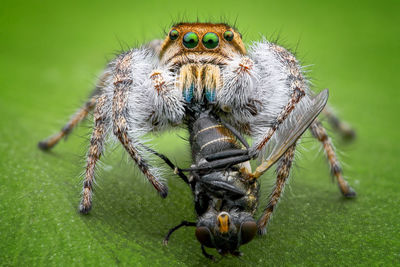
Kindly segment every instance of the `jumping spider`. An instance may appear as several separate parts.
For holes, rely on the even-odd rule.
[[[94,109],[94,125],[87,158],[87,164],[83,186],[83,195],[79,208],[81,213],[88,213],[92,206],[92,191],[96,164],[102,154],[106,138],[113,134],[120,142],[145,176],[164,199],[169,191],[157,168],[148,163],[152,156],[159,156],[192,188],[198,221],[194,223],[184,221],[169,232],[165,240],[167,242],[171,233],[182,226],[196,226],[196,236],[202,246],[203,255],[212,257],[204,251],[204,246],[216,248],[220,254],[240,255],[239,246],[250,241],[256,233],[263,234],[287,181],[295,152],[296,141],[307,128],[322,144],[332,171],[341,192],[346,197],[355,197],[355,192],[345,180],[330,139],[322,125],[316,117],[322,111],[335,128],[345,136],[353,137],[354,133],[345,123],[339,121],[325,106],[328,96],[327,89],[315,97],[298,61],[288,50],[264,39],[251,45],[247,51],[237,30],[225,24],[195,23],[181,23],[173,26],[165,40],[156,40],[121,54],[109,63],[100,78],[90,99],[72,118],[59,133],[39,143],[40,149],[51,149]],[[166,157],[150,148],[143,140],[144,134],[182,125],[188,127],[194,164],[188,169],[179,169]],[[257,222],[253,219],[258,203],[258,178],[277,161],[277,180],[263,213]],[[253,172],[248,161],[258,157],[262,162]],[[254,142],[250,148],[243,135],[250,137]]]

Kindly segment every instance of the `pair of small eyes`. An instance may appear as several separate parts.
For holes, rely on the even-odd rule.
[[[213,49],[217,47],[219,43],[219,38],[217,34],[213,32],[207,32],[203,37],[202,42],[205,47],[209,49]],[[198,45],[199,39],[198,35],[196,33],[192,32],[187,32],[183,37],[183,45],[187,48],[194,48]],[[233,39],[234,35],[232,31],[225,31],[224,36],[225,40],[230,41],[234,40]],[[176,40],[179,36],[179,32],[176,30],[171,30],[169,34],[170,39],[172,40]]]

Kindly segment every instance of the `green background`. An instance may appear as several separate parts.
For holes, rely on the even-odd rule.
[[[357,131],[357,140],[349,146],[334,138],[344,166],[345,175],[359,194],[355,200],[343,200],[335,184],[330,181],[329,172],[319,144],[307,134],[302,140],[303,148],[297,156],[297,162],[290,183],[269,227],[268,234],[242,247],[244,256],[239,259],[228,256],[216,265],[398,265],[400,261],[400,247],[399,118],[400,92],[399,88],[400,10],[398,1],[208,1],[99,1],[29,2],[3,0],[0,8],[0,264],[19,266],[47,265],[58,266],[82,265],[95,266],[128,265],[206,265],[211,263],[202,256],[193,228],[179,230],[172,237],[168,247],[162,247],[161,242],[168,229],[184,219],[195,220],[191,192],[179,179],[168,173],[170,192],[168,199],[162,200],[145,180],[140,177],[133,164],[119,147],[109,149],[104,157],[95,188],[94,208],[89,216],[81,216],[77,211],[83,170],[91,123],[84,124],[50,153],[39,151],[36,146],[37,141],[57,131],[88,95],[101,69],[117,52],[164,35],[172,23],[184,20],[236,21],[246,43],[260,39],[261,34],[281,38],[281,43],[297,50],[300,58],[305,65],[313,64],[311,74],[315,91],[330,87],[330,101],[344,120],[352,124]],[[184,166],[190,163],[188,143],[179,137],[187,135],[183,132],[164,134],[155,141],[159,150]],[[275,178],[271,171],[262,178],[262,205],[266,205],[266,198]]]

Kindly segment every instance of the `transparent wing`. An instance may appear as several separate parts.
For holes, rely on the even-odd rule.
[[[276,133],[280,137],[275,139],[275,142],[271,142],[267,144],[266,151],[267,151],[265,159],[262,162],[260,166],[259,165],[254,173],[254,175],[256,178],[260,176],[272,166],[285,152],[290,146],[294,144],[297,140],[304,132],[310,125],[324,108],[327,102],[329,94],[328,88],[320,93],[314,98],[312,99],[310,104],[304,105],[304,107],[299,109],[296,108],[291,116],[290,120],[287,125],[285,125],[284,129]]]

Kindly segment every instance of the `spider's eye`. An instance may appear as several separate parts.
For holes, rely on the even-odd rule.
[[[226,31],[224,34],[224,38],[228,41],[232,41],[234,36],[234,33],[231,31]]]
[[[183,43],[186,48],[193,48],[197,46],[199,40],[197,34],[193,32],[187,32],[183,37]]]
[[[179,36],[179,32],[176,30],[174,29],[170,31],[169,36],[171,40],[176,40],[178,37]]]
[[[204,34],[202,41],[205,47],[209,49],[213,49],[218,46],[219,40],[218,35],[212,32],[211,32]]]

